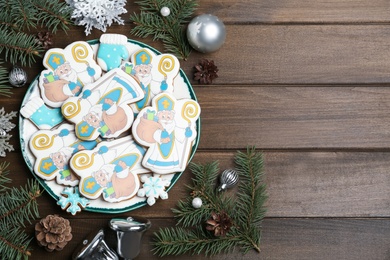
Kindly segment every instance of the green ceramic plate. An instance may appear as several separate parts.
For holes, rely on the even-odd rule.
[[[21,150],[26,163],[30,169],[32,174],[40,183],[49,194],[53,197],[55,201],[58,201],[62,191],[65,187],[56,183],[55,181],[45,181],[34,174],[33,170],[33,166],[35,162],[35,158],[30,151],[28,145],[29,139],[32,134],[39,130],[31,121],[21,116],[19,118],[19,129]],[[106,213],[121,213],[133,210],[146,205],[146,198],[142,198],[136,196],[128,200],[116,203],[109,203],[102,199],[90,200],[90,202],[84,210],[93,212]],[[185,98],[189,98],[197,101],[194,91],[189,81],[184,72],[180,69],[179,77],[176,77],[174,83],[174,96],[178,99]],[[38,79],[39,74],[30,85],[26,93],[21,106],[22,107],[32,98],[39,95]],[[148,48],[156,54],[162,54],[150,46],[134,40],[128,40],[128,46],[129,52],[135,51],[141,48]],[[190,157],[190,161],[195,153],[198,146],[200,135],[200,117],[196,123],[197,137],[193,145]],[[171,189],[183,172],[179,172],[167,175],[171,180],[170,186],[167,188],[167,192]],[[96,52],[99,45],[99,40],[93,40],[88,42]]]

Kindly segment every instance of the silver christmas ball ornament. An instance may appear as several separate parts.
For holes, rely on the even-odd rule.
[[[226,37],[226,30],[223,22],[219,20],[216,16],[209,14],[204,14],[198,16],[191,20],[187,28],[187,38],[191,46],[196,50],[203,53],[208,53],[213,52],[217,50],[222,46],[225,41]]]
[[[238,174],[235,170],[229,169],[223,171],[220,177],[220,185],[218,189],[218,191],[222,191],[232,187],[238,183]]]
[[[170,9],[168,7],[164,6],[165,7],[162,7],[160,11],[161,15],[165,17],[170,15]]]
[[[27,75],[26,71],[21,68],[17,66],[14,66],[12,70],[10,71],[9,76],[9,81],[12,86],[16,87],[20,87],[24,86],[27,82]]]
[[[197,197],[195,197],[192,201],[192,206],[195,208],[200,208],[202,206],[202,202],[201,198]]]

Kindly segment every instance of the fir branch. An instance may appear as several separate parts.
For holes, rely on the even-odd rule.
[[[12,94],[11,90],[12,88],[9,84],[8,76],[8,72],[6,68],[1,65],[4,63],[0,61],[0,95],[2,95],[8,97]]]
[[[28,246],[32,240],[20,227],[16,227],[11,228],[3,223],[0,223],[0,254],[2,257],[2,259],[27,259],[31,254],[28,248]]]
[[[247,230],[251,230],[252,225],[259,226],[265,214],[265,209],[263,206],[267,198],[265,191],[266,187],[262,181],[263,175],[263,161],[262,154],[256,152],[254,148],[248,148],[247,152],[245,153],[238,151],[235,158],[235,162],[237,166],[236,169],[239,175],[240,179],[237,208],[244,213],[242,216],[238,216],[238,218]]]
[[[4,192],[5,190],[10,189],[4,184],[7,184],[11,182],[11,181],[12,180],[7,177],[9,173],[8,167],[10,163],[6,162],[2,162],[1,164],[0,162],[0,192]]]
[[[35,62],[35,57],[40,55],[43,50],[42,46],[39,43],[36,39],[34,35],[29,35],[23,32],[19,32],[9,31],[3,28],[0,28],[0,53],[4,52],[5,60],[17,65],[18,62],[20,62],[22,66],[27,65],[29,66]]]
[[[36,17],[35,17],[37,13],[36,10],[29,7],[28,2],[21,0],[12,0],[8,1],[4,1],[5,3],[0,4],[0,11],[7,12],[9,16],[11,16],[12,17],[14,22],[18,27],[23,28],[27,28],[27,29],[36,27],[36,21],[37,23]]]
[[[140,6],[141,11],[139,15],[135,13],[130,16],[130,20],[136,25],[131,31],[132,34],[144,38],[149,36],[153,36],[153,40],[162,40],[165,48],[167,51],[172,53],[178,57],[186,60],[192,50],[185,35],[185,30],[181,27],[187,22],[194,12],[197,6],[197,2],[194,0],[180,0],[176,1],[158,0],[147,0],[135,2]],[[171,15],[165,17],[161,16],[160,11],[163,6],[169,7]]]
[[[0,12],[0,26],[4,26],[4,28],[8,28],[14,30],[19,30],[20,28],[15,22],[13,18],[9,13],[5,12]],[[0,7],[1,9],[1,5],[0,3]]]
[[[72,10],[66,3],[62,2],[58,2],[51,0],[30,0],[28,2],[31,8],[37,10],[36,20],[39,25],[47,27],[52,33],[55,33],[59,27],[64,31],[68,30],[68,27],[71,23],[70,19]]]
[[[33,219],[39,217],[37,199],[41,194],[38,182],[36,180],[32,181],[30,179],[24,187],[16,188],[14,187],[5,193],[0,195],[0,205],[2,205],[0,208],[0,223],[10,226],[18,226],[16,225],[24,226],[25,221],[30,222],[33,217]]]
[[[216,192],[215,183],[218,176],[218,162],[209,163],[203,166],[192,163],[189,168],[194,173],[193,186],[186,186],[192,191],[190,197],[182,201],[179,201],[176,208],[172,210],[178,222],[176,227],[161,229],[155,233],[154,253],[160,256],[171,255],[177,255],[189,253],[196,254],[203,252],[207,255],[213,255],[232,250],[238,245],[244,254],[253,249],[260,253],[261,226],[260,225],[265,214],[264,204],[267,198],[265,191],[266,187],[262,180],[263,174],[263,161],[261,153],[257,153],[254,148],[248,149],[247,153],[237,152],[235,159],[236,164],[236,168],[240,178],[240,182],[236,200],[224,194]],[[219,213],[224,212],[230,219],[232,225],[230,229],[227,229],[226,236],[215,237],[212,233],[205,230],[204,226],[212,213]],[[191,202],[194,197],[200,197],[203,202],[202,208],[194,209]]]
[[[227,253],[233,251],[236,243],[240,241],[241,237],[232,235],[218,238],[214,237],[211,237],[207,234],[199,227],[195,228],[192,230],[184,229],[180,227],[160,229],[158,233],[155,233],[155,237],[153,252],[161,257],[169,255],[180,255],[189,253],[193,255],[203,253],[207,256],[212,256],[223,252]]]

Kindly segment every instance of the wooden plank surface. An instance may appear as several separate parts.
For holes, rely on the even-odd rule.
[[[210,54],[192,53],[188,61],[181,61],[181,66],[194,85],[199,85],[192,80],[193,76],[193,68],[201,58],[213,59],[219,70],[218,77],[213,84],[222,85],[230,84],[241,85],[272,84],[360,84],[385,83],[390,82],[390,55],[388,51],[390,44],[390,26],[372,24],[366,25],[237,25],[226,25],[227,37],[227,43],[219,51]],[[100,38],[100,33],[95,31],[86,38],[81,30],[76,27],[68,33],[74,37],[57,38],[53,41],[55,45],[61,48],[72,42],[74,38],[79,38],[87,40]],[[164,50],[160,42],[154,42],[150,39],[142,39],[129,35],[129,27],[125,29],[119,26],[113,26],[108,32],[121,32],[136,40],[140,40],[162,51]],[[42,68],[39,63],[33,67],[30,79],[36,76]]]
[[[269,198],[266,204],[267,208],[266,217],[390,217],[389,201],[390,197],[390,175],[388,174],[390,166],[390,152],[302,152],[295,151],[289,152],[265,151],[264,157],[267,191]],[[184,186],[191,183],[192,174],[188,169],[170,191],[170,199],[158,201],[155,207],[143,207],[135,211],[136,214],[150,217],[173,216],[171,209],[175,207],[178,199],[183,199],[191,192]],[[234,151],[226,152],[208,152],[199,150],[193,159],[193,162],[203,164],[218,161],[222,170],[234,167]],[[15,174],[13,179],[16,184],[23,183],[32,176],[27,167],[20,163],[22,156],[12,156],[10,162],[13,167],[13,172],[22,174]],[[53,198],[47,194],[39,199],[41,212],[54,212],[58,215],[62,213],[61,209],[55,205]],[[85,213],[76,215],[76,218],[107,218],[104,214]],[[234,190],[229,194],[234,195]]]
[[[321,24],[326,23],[382,23],[389,22],[390,18],[389,14],[390,8],[389,2],[385,0],[330,0],[326,1],[318,0],[287,0],[283,1],[267,0],[257,1],[259,0],[251,0],[239,1],[231,0],[215,1],[199,0],[196,14],[209,13],[217,16],[226,23],[268,23],[272,24],[277,23],[317,23]],[[129,1],[127,5],[130,13],[138,10],[138,6],[132,2]]]
[[[346,86],[342,85],[310,86],[268,85],[262,86],[255,85],[251,86],[219,86],[195,87],[195,92],[202,108],[200,149],[239,149],[253,144],[260,149],[374,149],[387,149],[390,145],[390,118],[388,114],[389,109],[390,89],[385,85],[360,85]],[[20,100],[14,99],[6,105],[8,110],[18,110],[20,106]],[[25,89],[17,89],[15,93],[23,95]],[[18,140],[13,138],[12,142],[17,148]],[[11,133],[16,137],[18,128]]]
[[[259,151],[264,151],[265,165],[265,181],[268,187],[267,212],[263,227],[260,255],[252,250],[245,257],[239,252],[215,257],[211,259],[308,259],[365,259],[390,260],[389,240],[390,236],[390,148],[389,112],[390,84],[390,28],[390,2],[386,0],[311,0],[294,0],[278,1],[268,0],[210,1],[200,0],[197,14],[208,13],[216,15],[225,22],[227,33],[226,43],[218,52],[207,54],[193,52],[187,61],[181,61],[181,66],[192,83],[202,109],[200,145],[192,162],[201,163],[219,160],[221,170],[234,167],[233,158],[236,150],[244,150],[248,146],[255,145]],[[56,213],[71,220],[74,238],[62,252],[47,253],[32,241],[33,253],[31,259],[69,259],[75,249],[89,233],[98,228],[107,228],[108,220],[117,216],[144,216],[152,221],[153,228],[145,234],[139,259],[158,259],[151,253],[154,230],[175,225],[171,210],[181,198],[189,195],[185,185],[191,183],[191,173],[187,170],[170,191],[168,200],[160,201],[153,207],[144,207],[128,213],[114,215],[83,212],[73,217],[61,210],[47,193],[38,199],[41,217]],[[31,175],[20,154],[18,130],[14,129],[11,142],[16,150],[0,161],[10,161],[13,186],[24,185]],[[213,59],[219,69],[219,77],[209,86],[200,85],[192,79],[194,65],[202,58]],[[83,27],[73,26],[66,36],[62,31],[53,38],[53,46],[63,48],[75,40],[89,40],[99,38],[102,32],[95,30],[89,36],[85,36]],[[125,26],[113,25],[106,32],[124,34],[130,38],[141,41],[163,52],[162,43],[134,37],[129,33],[132,27],[127,15],[123,15]],[[0,107],[5,107],[7,112],[19,109],[26,87],[13,90],[12,98],[0,97]],[[28,71],[30,83],[43,68],[40,59]],[[132,1],[127,2],[128,13],[138,12],[138,6]],[[113,246],[115,240],[110,233],[106,240]],[[33,236],[33,224],[27,226],[27,231]],[[200,254],[190,259],[210,259]],[[165,259],[183,259],[183,257],[168,257]]]
[[[153,235],[159,228],[173,226],[174,222],[170,219],[152,219],[152,227],[143,236],[141,252],[137,259],[171,259],[175,260],[184,259],[222,259],[231,260],[238,259],[307,260],[332,260],[337,259],[350,260],[363,259],[378,260],[389,259],[388,245],[390,241],[390,221],[378,219],[369,220],[365,219],[266,219],[263,224],[261,253],[251,251],[245,255],[238,251],[230,254],[224,254],[213,257],[206,257],[201,255],[183,256],[160,258],[149,253],[153,246],[146,241],[153,241]],[[106,220],[102,219],[91,222],[90,220],[71,219],[71,224],[78,227],[74,232],[75,238],[67,245],[63,251],[48,254],[43,248],[37,248],[33,251],[34,259],[69,259],[78,246],[88,234],[96,232],[96,229],[105,228],[106,232],[106,241],[111,248],[115,248],[115,236],[108,228]]]

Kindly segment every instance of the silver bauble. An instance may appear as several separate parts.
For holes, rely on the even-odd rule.
[[[24,86],[27,82],[27,75],[26,71],[21,68],[17,66],[14,66],[12,70],[10,71],[9,76],[9,81],[12,86],[16,87],[20,87]]]
[[[239,177],[238,179],[238,174],[235,170],[229,169],[223,171],[220,177],[220,185],[218,189],[218,191],[222,191],[232,187],[236,184],[237,184]]]
[[[198,16],[191,20],[188,26],[187,31],[187,38],[191,46],[196,50],[203,53],[208,53],[213,52],[217,50],[222,46],[225,41],[226,37],[226,32],[224,24],[216,16],[209,14],[204,14]]]
[[[0,128],[0,138],[3,137],[4,137],[8,134],[7,133],[4,129]]]

